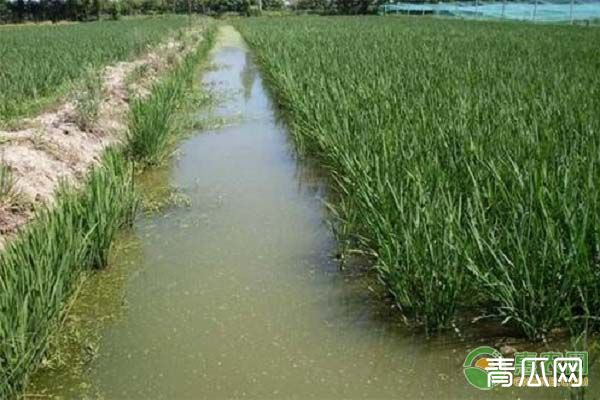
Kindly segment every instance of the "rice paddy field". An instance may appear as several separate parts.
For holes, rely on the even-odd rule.
[[[69,24],[36,26],[32,25],[4,27],[0,32],[0,122],[30,115],[49,105],[65,92],[71,83],[82,77],[86,70],[98,67],[135,56],[166,37],[168,33],[185,26],[188,22],[187,18],[180,16],[132,18],[121,21],[104,21],[81,24]]]
[[[318,158],[330,172],[338,195],[332,206],[341,243],[346,250],[358,250],[371,256],[378,275],[404,313],[431,331],[449,326],[458,315],[484,316],[515,327],[530,338],[542,338],[557,329],[569,329],[574,333],[594,327],[600,308],[600,203],[598,187],[600,172],[600,30],[587,28],[411,18],[353,17],[304,17],[239,20],[236,25],[249,43],[290,126],[295,141],[303,153]]]
[[[0,28],[0,124],[11,124],[51,106],[73,108],[47,124],[3,132],[0,168],[0,216],[31,212],[31,220],[18,226],[0,254],[0,398],[132,398],[476,398],[464,378],[474,345],[492,345],[510,356],[529,346],[535,350],[569,343],[574,350],[592,350],[600,322],[600,30],[584,27],[405,17],[362,16],[237,18],[217,23],[206,17],[163,16],[52,26],[16,26]],[[76,136],[88,145],[95,144],[115,121],[118,146],[99,148],[76,184],[61,179],[52,202],[17,196],[14,175],[34,165],[3,159],[7,152],[51,158],[57,171],[76,162],[80,147],[42,140]],[[135,58],[121,77],[93,77],[101,67]],[[82,281],[96,274],[108,285],[113,266],[123,267],[116,289]],[[146,194],[156,191],[166,195],[147,208]],[[523,398],[511,388],[493,398]],[[564,398],[559,390],[541,393],[539,398]],[[109,292],[119,310],[105,310]],[[110,80],[119,80],[115,90],[104,90]],[[155,47],[171,36],[174,46]],[[385,290],[374,290],[374,276]],[[79,330],[81,320],[94,330]]]

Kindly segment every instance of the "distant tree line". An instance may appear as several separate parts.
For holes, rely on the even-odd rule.
[[[172,13],[187,13],[190,6],[193,13],[214,14],[219,14],[227,12],[246,13],[253,7],[257,0],[189,0],[139,0],[0,0],[0,23],[12,23],[68,20],[75,21],[89,21],[104,18],[112,18],[116,19],[123,15],[155,14]],[[262,0],[264,10],[278,10],[284,7],[283,0]]]
[[[89,21],[104,18],[111,18],[116,19],[123,15],[155,14],[172,13],[187,13],[190,7],[192,12],[211,15],[227,13],[237,13],[251,15],[257,8],[257,0],[188,0],[143,0],[0,0],[0,23],[11,23],[71,20],[72,21]],[[385,2],[381,0],[262,0],[263,11],[284,10],[291,12],[304,12],[324,14],[363,14],[375,11],[378,5]]]
[[[364,14],[373,13],[376,9],[378,5],[386,3],[382,0],[290,0],[289,6],[292,10],[303,11],[313,11],[314,13],[327,14]]]

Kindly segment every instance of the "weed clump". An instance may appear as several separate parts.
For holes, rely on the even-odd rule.
[[[0,163],[0,206],[9,206],[17,199],[18,195],[18,191],[16,188],[16,181],[14,177],[10,168],[6,165]]]
[[[98,120],[99,116],[100,106],[103,100],[104,94],[104,90],[102,74],[89,67],[82,80],[79,84],[74,96],[75,112],[75,122],[80,129],[84,131],[90,131]]]

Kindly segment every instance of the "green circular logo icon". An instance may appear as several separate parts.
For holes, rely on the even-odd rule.
[[[489,346],[481,346],[471,351],[467,356],[463,365],[464,374],[468,382],[474,387],[481,390],[490,390],[494,385],[490,385],[488,379],[488,371],[485,369],[488,365],[487,358],[497,358],[501,357],[501,353]]]

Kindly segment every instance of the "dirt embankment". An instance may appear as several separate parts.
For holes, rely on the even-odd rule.
[[[187,32],[156,47],[137,60],[118,63],[101,69],[102,91],[94,123],[84,128],[78,122],[77,100],[71,99],[36,117],[23,120],[18,130],[0,131],[0,163],[8,167],[13,183],[11,201],[0,202],[0,251],[8,241],[27,222],[32,218],[36,207],[52,204],[55,191],[62,182],[74,186],[82,181],[91,167],[100,161],[104,150],[109,146],[123,142],[126,137],[129,103],[133,98],[147,95],[153,82],[167,70],[178,64],[187,53],[195,48],[202,39],[202,30],[198,28]]]

